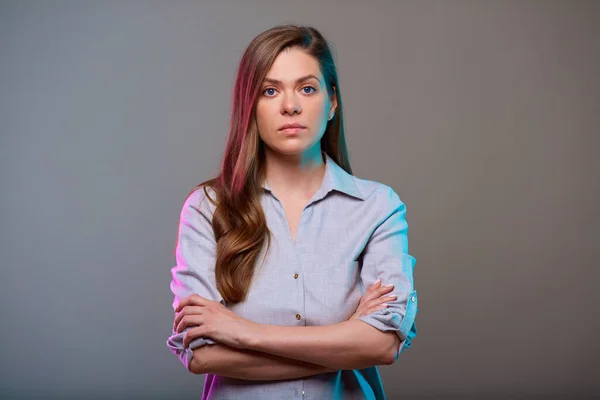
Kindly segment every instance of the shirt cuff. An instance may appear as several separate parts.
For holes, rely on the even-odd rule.
[[[184,348],[183,340],[186,332],[189,328],[186,328],[185,330],[179,333],[172,332],[174,333],[167,339],[167,345],[172,352],[172,353],[176,355],[188,371],[190,371],[190,367],[193,356],[193,350],[207,344],[211,345],[216,343],[213,339],[201,337],[192,340],[187,348]]]
[[[390,307],[378,310],[367,315],[358,318],[383,332],[395,331],[400,339],[400,344],[397,353],[397,357],[404,350],[410,347],[412,339],[416,336],[417,332],[415,320],[418,309],[418,305],[417,292],[414,290],[408,293],[406,304],[406,310],[403,314],[399,309],[395,309],[393,302],[390,302]]]

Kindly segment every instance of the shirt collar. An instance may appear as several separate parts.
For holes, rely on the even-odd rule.
[[[327,153],[323,153],[325,156],[325,174],[321,185],[313,197],[312,202],[320,199],[324,197],[332,190],[334,190],[362,200],[365,199],[355,183],[352,175],[348,173],[335,162]],[[265,179],[262,185],[263,188],[270,192],[272,191]]]

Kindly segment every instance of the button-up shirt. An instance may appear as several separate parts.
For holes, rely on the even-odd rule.
[[[210,221],[215,207],[207,198],[202,188],[189,195],[181,209],[178,242],[170,287],[174,295],[173,307],[174,311],[181,299],[195,293],[207,299],[220,302],[241,317],[257,323],[285,326],[316,326],[333,324],[348,320],[356,310],[361,296],[379,278],[383,284],[393,284],[395,288],[388,294],[397,296],[396,300],[388,301],[389,306],[358,318],[383,332],[394,331],[400,339],[397,357],[411,345],[411,341],[416,335],[417,293],[414,286],[413,272],[416,259],[408,253],[406,208],[396,192],[385,184],[358,178],[346,172],[325,152],[326,167],[321,185],[302,211],[294,242],[283,206],[265,181],[260,200],[272,238],[269,250],[263,249],[256,262],[254,276],[246,300],[240,303],[228,305],[217,290],[214,273],[216,245]],[[201,399],[385,399],[383,384],[377,366],[362,369],[342,370],[294,379],[267,381],[244,380],[207,373]],[[185,349],[182,342],[187,329],[180,333],[173,331],[166,344],[189,371],[194,348],[215,343],[212,338],[198,337]],[[214,200],[214,192],[208,188],[208,192]]]

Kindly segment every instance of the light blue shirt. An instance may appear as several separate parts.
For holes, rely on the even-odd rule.
[[[303,209],[294,244],[287,222],[284,209],[267,184],[263,185],[261,202],[272,237],[270,249],[266,255],[266,243],[257,261],[254,278],[246,302],[228,306],[216,288],[214,269],[216,244],[210,223],[215,206],[206,198],[202,188],[189,196],[181,210],[178,243],[170,288],[174,295],[173,307],[174,311],[181,299],[194,293],[211,300],[218,301],[243,318],[259,323],[286,326],[320,326],[346,321],[356,310],[360,298],[378,278],[384,284],[395,284],[389,295],[397,295],[397,300],[388,301],[389,307],[361,317],[362,321],[382,331],[395,331],[401,340],[397,356],[411,345],[411,341],[416,335],[417,293],[414,287],[413,273],[416,259],[408,253],[406,207],[392,188],[381,183],[361,179],[349,174],[325,153],[326,169],[321,186]],[[301,378],[275,381],[252,381],[207,374],[202,399],[385,399],[383,384],[376,366],[355,370],[343,370]],[[196,338],[187,349],[183,347],[184,331],[177,334],[173,331],[166,344],[189,371],[193,349],[216,342],[209,338]],[[214,191],[208,190],[214,200]]]

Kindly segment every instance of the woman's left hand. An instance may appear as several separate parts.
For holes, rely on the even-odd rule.
[[[174,330],[178,333],[189,327],[184,337],[184,347],[188,347],[191,341],[199,337],[208,337],[220,343],[239,349],[246,349],[257,324],[251,321],[242,318],[238,316],[219,302],[206,299],[196,294],[193,294],[181,300],[175,311]]]

